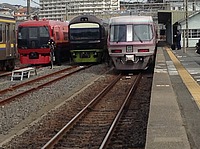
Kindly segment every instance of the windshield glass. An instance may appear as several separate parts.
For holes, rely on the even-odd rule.
[[[152,39],[152,26],[147,24],[138,24],[136,25],[113,25],[111,26],[110,35],[110,41],[113,42],[121,42],[134,41],[138,41],[142,42],[144,41],[148,41]]]
[[[76,23],[78,24],[74,24],[70,25],[70,40],[92,40],[90,39],[95,40],[99,40],[100,38],[100,28],[99,24],[93,23]]]
[[[18,30],[18,47],[36,48],[41,48],[39,47],[47,46],[47,44],[49,40],[50,36],[49,35],[48,28],[44,26],[45,27],[19,27]]]
[[[126,40],[126,25],[114,25],[116,26],[111,26],[110,37],[110,41],[115,42],[125,42]]]

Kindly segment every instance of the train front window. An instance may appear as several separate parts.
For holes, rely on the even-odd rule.
[[[70,25],[70,40],[99,40],[100,38],[100,28],[99,24],[93,23],[76,23],[78,24],[74,24]]]
[[[39,48],[46,47],[50,37],[48,30],[48,28],[44,26],[40,26],[42,27],[19,27],[18,32],[18,47],[31,48]]]
[[[125,42],[126,40],[126,35],[127,37],[126,30],[126,25],[113,25],[115,26],[111,26],[110,35],[110,41],[113,42]]]
[[[38,36],[38,32],[37,28],[29,28],[29,38],[32,39],[37,39]]]
[[[128,24],[130,25],[112,25],[110,29],[110,41],[113,42],[125,42],[138,41],[142,42],[144,41],[148,41],[152,39],[153,38],[152,31],[152,26],[147,24],[138,24],[134,25]]]
[[[153,36],[152,35],[152,26],[147,24],[141,24],[137,25],[134,25],[133,28],[133,41],[141,41],[139,42],[147,41],[151,40]]]

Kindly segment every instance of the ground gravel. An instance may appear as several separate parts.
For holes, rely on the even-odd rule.
[[[103,64],[99,64],[78,73],[67,78],[40,89],[36,92],[27,95],[22,97],[18,100],[11,103],[7,105],[0,107],[0,138],[2,137],[1,136],[9,134],[9,133],[12,129],[15,126],[20,123],[28,117],[29,117],[31,113],[35,113],[37,112],[49,104],[59,99],[63,96],[70,96],[85,86],[90,82],[101,76],[103,73],[110,69],[107,65]],[[51,70],[47,67],[46,68],[42,68],[38,71],[38,75],[32,77],[37,77],[53,71],[56,71],[56,68]],[[12,82],[8,80],[4,80],[6,81],[0,84],[0,89],[10,86],[17,83],[16,81]],[[61,69],[66,66],[62,66],[57,69]],[[1,139],[0,142],[2,141]]]

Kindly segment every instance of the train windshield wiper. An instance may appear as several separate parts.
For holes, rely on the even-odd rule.
[[[125,35],[125,32],[117,41],[117,43],[121,41]]]
[[[141,43],[143,43],[142,39],[138,36],[138,35],[134,30],[134,33]]]

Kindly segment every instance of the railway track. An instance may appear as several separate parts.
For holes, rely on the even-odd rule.
[[[35,78],[35,79],[30,80],[23,83],[18,84],[2,90],[0,90],[0,106],[1,106],[10,102],[21,96],[25,96],[24,95],[37,90],[52,83],[62,79],[84,69],[85,69],[91,66],[91,65],[89,66],[84,66],[82,67],[74,66],[64,69],[60,70],[50,74]]]
[[[106,148],[111,137],[114,129],[123,112],[126,108],[127,103],[128,103],[131,96],[137,87],[142,75],[140,74],[136,76],[126,77],[120,74],[108,85],[86,106],[68,123],[51,139],[41,149],[56,148],[56,149],[63,148],[83,148],[81,147],[90,148]]]
[[[139,85],[134,93],[134,94],[130,99],[125,109],[122,113],[116,124],[114,129],[112,130],[112,134],[104,147],[104,148],[109,149],[123,149],[121,148],[130,149],[128,148],[135,149],[145,149],[147,126],[148,121],[149,111],[151,92],[151,84],[152,76],[149,74],[144,74],[142,75],[142,79],[139,84]]]

